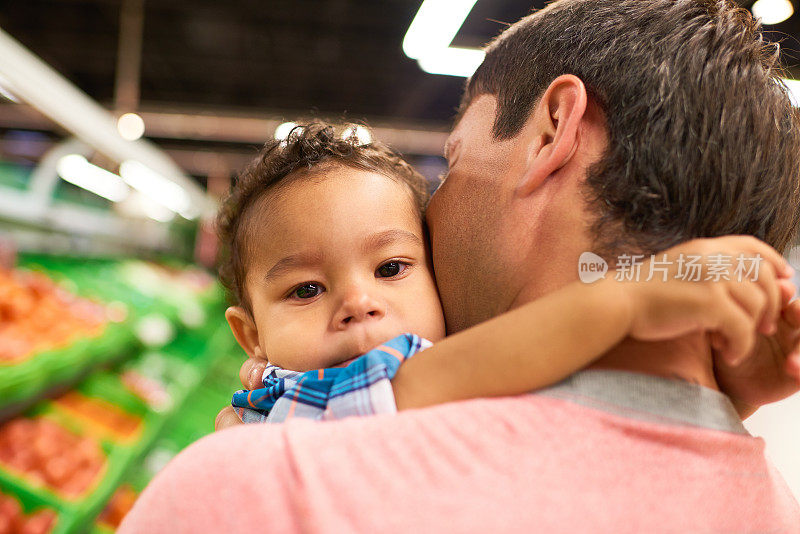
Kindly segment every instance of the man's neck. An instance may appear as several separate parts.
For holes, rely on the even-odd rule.
[[[627,338],[612,348],[587,368],[592,369],[612,369],[649,374],[666,378],[686,381],[719,391],[713,368],[713,360],[710,344],[705,334],[700,333],[669,341],[643,342]],[[575,281],[568,267],[571,260],[567,260],[557,268],[549,268],[545,274],[523,284],[513,300],[509,309],[513,309]],[[570,257],[562,253],[561,257]]]
[[[704,334],[697,334],[670,341],[643,342],[628,338],[624,340],[587,368],[594,369],[612,369],[636,372],[686,381],[716,390],[719,390],[714,373],[710,346]]]

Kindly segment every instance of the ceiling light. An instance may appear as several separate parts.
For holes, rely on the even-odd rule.
[[[130,141],[135,141],[143,136],[145,129],[144,120],[138,115],[134,113],[125,113],[119,117],[117,124],[118,131],[123,138]]]
[[[298,126],[295,122],[284,122],[277,127],[275,131],[274,136],[275,140],[280,141],[286,140],[294,128]]]
[[[449,47],[453,40],[474,6],[477,0],[425,0],[413,20],[403,40],[403,51],[409,58],[416,59],[423,70],[428,73],[467,77],[471,76],[484,59],[485,53],[479,49]]]
[[[120,202],[128,196],[129,188],[119,176],[88,162],[85,157],[77,154],[62,156],[57,163],[57,172],[64,180],[114,202]]]
[[[359,145],[366,145],[372,142],[372,137],[370,131],[364,125],[351,125],[343,130],[341,137],[346,140],[354,136]]]
[[[786,79],[781,80],[785,85],[788,91],[790,99],[794,107],[800,107],[800,80]]]
[[[770,25],[777,24],[784,21],[793,15],[794,9],[791,0],[758,0],[753,4],[752,9],[753,14],[756,18],[760,18],[763,24]]]
[[[120,175],[126,183],[140,192],[151,200],[167,208],[188,218],[193,218],[188,215],[192,213],[190,197],[183,188],[174,182],[165,178],[138,161],[126,160],[120,166]]]
[[[421,68],[428,73],[464,77],[470,77],[484,60],[485,54],[482,50],[477,49],[459,48],[444,48],[422,57],[418,62]]]
[[[19,100],[10,89],[10,83],[4,78],[0,76],[0,95],[6,99],[14,103],[19,103]]]
[[[176,217],[174,212],[158,203],[154,202],[139,192],[140,203],[140,207],[143,213],[148,217],[159,222],[170,222]]]
[[[433,51],[449,47],[477,0],[425,0],[413,20],[403,40],[403,51],[410,59],[420,59]]]

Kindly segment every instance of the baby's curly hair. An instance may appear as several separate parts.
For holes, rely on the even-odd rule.
[[[264,194],[291,176],[309,175],[326,170],[332,166],[341,166],[378,173],[402,182],[408,187],[419,215],[423,218],[429,195],[426,179],[409,165],[399,154],[378,142],[363,143],[359,138],[356,127],[344,131],[350,134],[337,138],[333,125],[320,121],[315,121],[294,127],[286,140],[268,141],[258,155],[238,177],[229,195],[223,202],[217,215],[216,226],[221,245],[220,277],[230,294],[231,301],[252,313],[250,303],[245,290],[245,278],[252,213],[251,209]]]

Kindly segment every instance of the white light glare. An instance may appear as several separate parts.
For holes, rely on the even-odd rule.
[[[287,139],[293,129],[299,125],[293,122],[284,122],[277,127],[275,131],[274,136],[275,140],[279,141],[283,141]]]
[[[0,76],[0,96],[1,96],[14,103],[19,103],[18,99],[10,89],[11,84],[4,78]]]
[[[62,156],[57,163],[57,173],[65,180],[75,185],[114,202],[120,202],[128,196],[129,189],[120,177],[88,162],[85,157],[77,154]]]
[[[800,80],[786,79],[782,79],[783,82],[788,90],[789,96],[792,103],[794,107],[800,107]]]
[[[752,7],[752,11],[754,16],[761,19],[762,23],[768,25],[777,24],[784,21],[793,15],[794,9],[791,0],[757,0]]]
[[[403,51],[410,59],[420,59],[431,52],[440,50],[449,46],[475,4],[477,0],[425,0],[413,20],[403,40]]]
[[[192,218],[191,202],[188,195],[181,186],[163,177],[138,161],[126,160],[120,166],[120,174],[126,183],[140,192],[151,200],[187,218]]]
[[[139,198],[141,199],[140,206],[143,213],[148,217],[159,222],[170,222],[176,217],[174,212],[158,203],[154,202],[139,192]]]
[[[435,74],[465,77],[470,77],[484,60],[485,54],[482,50],[477,49],[457,48],[445,48],[420,58],[418,62],[421,68],[428,73]]]
[[[449,47],[451,43],[474,6],[477,0],[425,0],[411,24],[403,40],[403,51],[410,59],[417,59],[420,66],[424,71],[435,74],[470,77],[483,60],[485,54],[482,50],[476,49]]]
[[[347,139],[354,136],[359,145],[366,145],[372,143],[372,136],[368,128],[362,125],[350,125],[343,130],[341,137],[346,140]]]
[[[135,141],[143,136],[145,129],[144,120],[138,115],[134,113],[125,113],[119,117],[117,124],[118,131],[123,138],[130,141]]]

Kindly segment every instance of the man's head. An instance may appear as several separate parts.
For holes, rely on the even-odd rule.
[[[612,261],[620,253],[654,253],[687,239],[732,234],[754,234],[782,251],[796,230],[800,204],[800,138],[794,113],[776,67],[777,50],[763,42],[759,28],[747,11],[720,0],[561,0],[513,25],[488,46],[485,60],[467,84],[458,122],[448,143],[450,174],[432,200],[428,214],[437,278],[450,330],[458,330],[576,279],[579,253],[590,249]]]
[[[427,198],[426,181],[395,153],[380,144],[362,144],[355,135],[345,139],[335,136],[333,127],[319,122],[295,129],[286,141],[269,143],[240,178],[221,209],[218,223],[221,240],[230,250],[220,273],[232,292],[236,303],[225,314],[238,342],[250,356],[266,356],[274,365],[299,371],[329,367],[340,364],[404,332],[414,332],[435,341],[444,335],[444,324],[427,252],[422,214]]]

